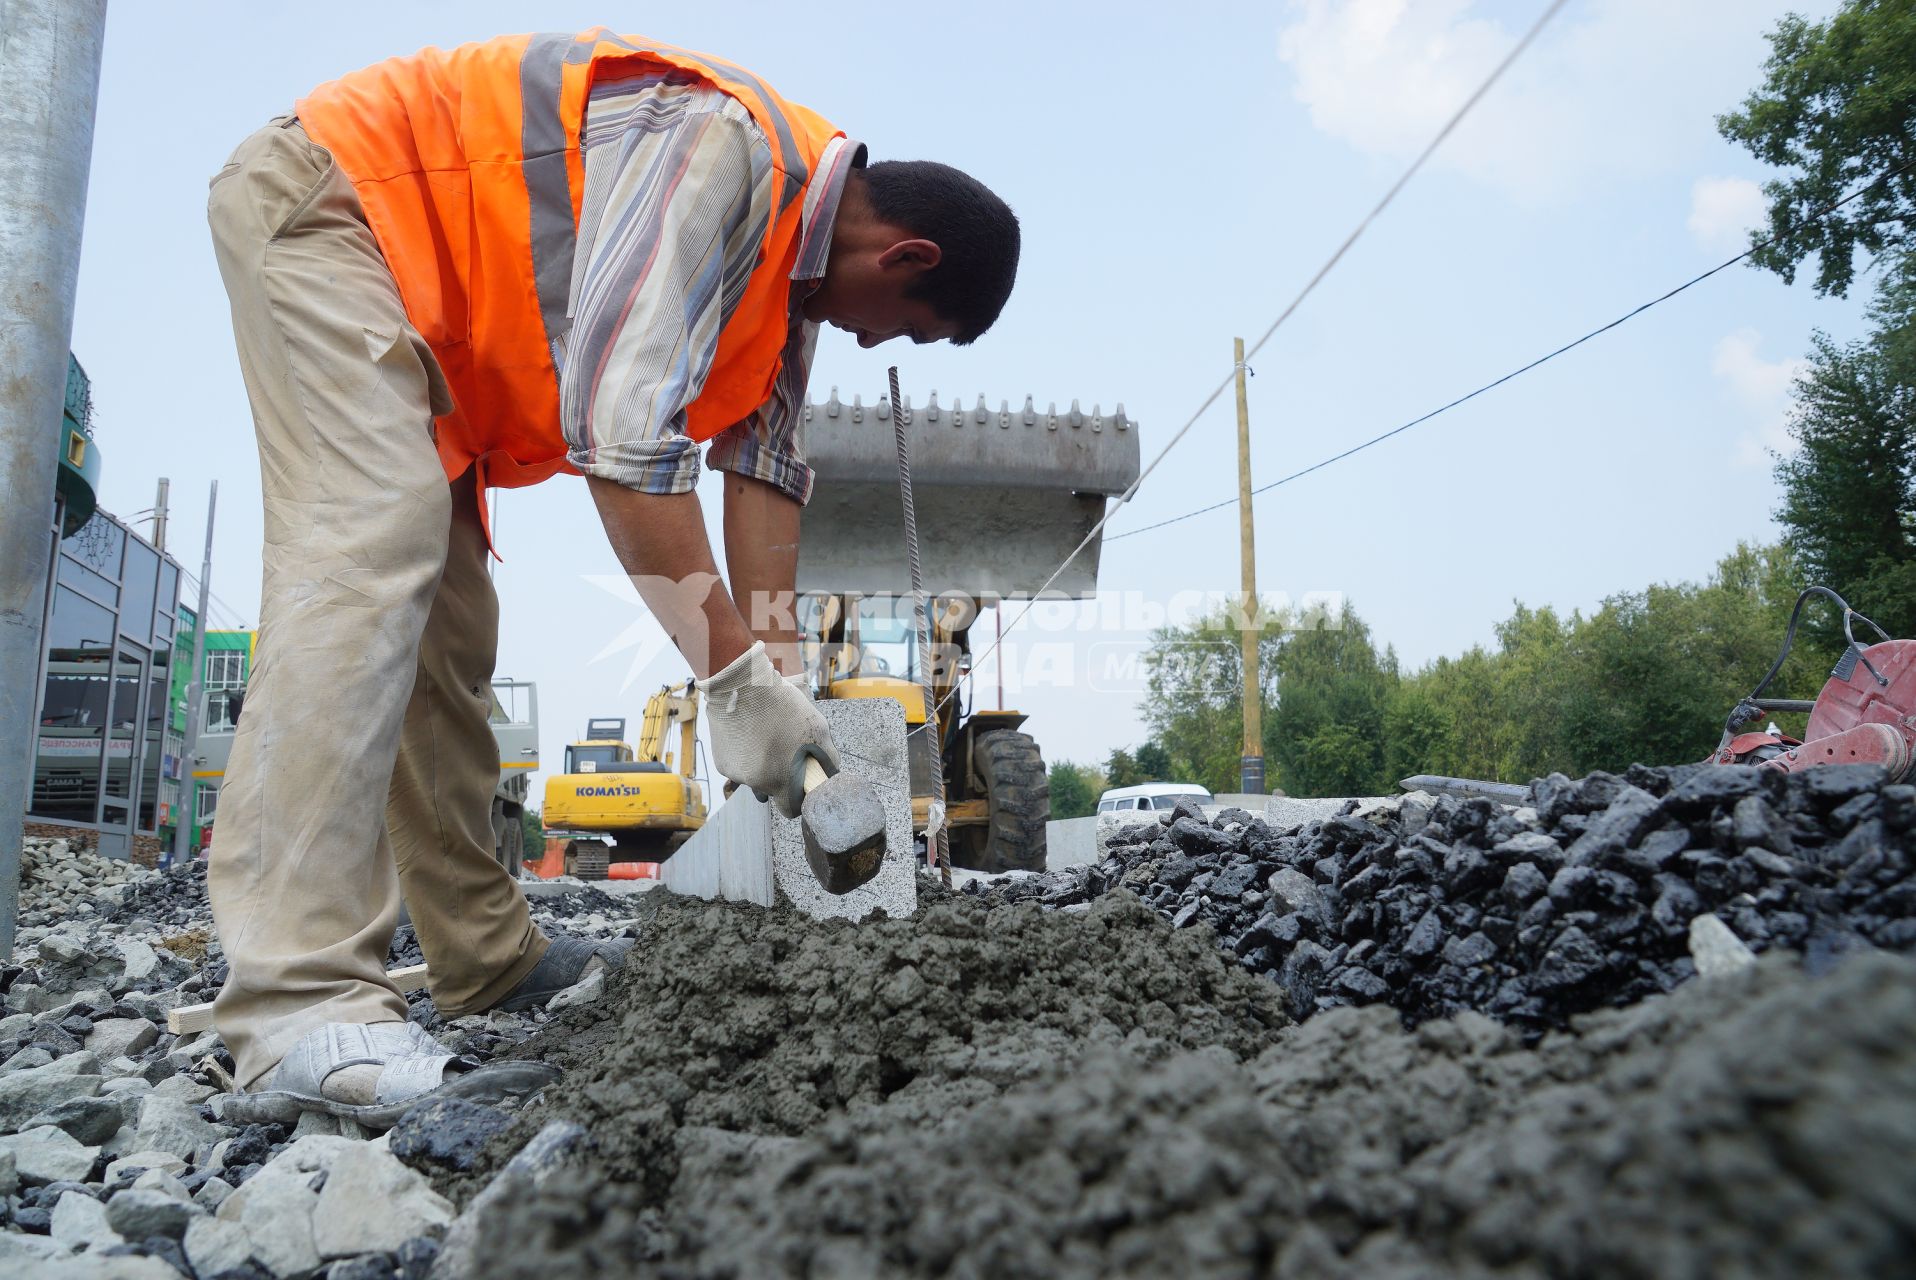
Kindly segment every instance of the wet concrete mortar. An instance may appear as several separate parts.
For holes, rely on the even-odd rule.
[[[154,873],[31,841],[19,946],[0,976],[0,1267],[10,1274],[232,1277],[567,1276],[1760,1276],[1909,1274],[1916,1239],[1916,1077],[1916,789],[1855,768],[1784,778],[1751,770],[1633,769],[1627,775],[1539,779],[1524,807],[1416,796],[1284,830],[1242,811],[1184,811],[1120,834],[1093,867],[980,880],[950,894],[925,878],[913,919],[815,923],[792,911],[577,889],[533,902],[543,928],[638,939],[626,969],[528,1014],[442,1020],[419,992],[412,1015],[464,1054],[545,1057],[568,1076],[516,1114],[448,1101],[419,1108],[385,1136],[330,1122],[241,1128],[220,1121],[218,1092],[231,1065],[215,1034],[168,1036],[166,1010],[210,997],[225,973],[198,866]],[[392,963],[417,962],[417,944],[401,929]]]

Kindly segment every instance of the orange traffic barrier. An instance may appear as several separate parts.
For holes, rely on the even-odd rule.
[[[607,878],[611,880],[638,880],[657,879],[659,875],[659,864],[651,862],[615,862],[608,865]]]

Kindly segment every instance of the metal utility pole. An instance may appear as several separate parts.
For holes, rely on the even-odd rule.
[[[1264,794],[1265,786],[1261,734],[1261,686],[1259,668],[1259,648],[1262,620],[1257,598],[1249,426],[1244,339],[1234,338],[1235,385],[1238,429],[1238,460],[1242,605],[1241,662],[1243,673],[1243,739],[1239,790],[1247,794]]]
[[[157,550],[164,554],[166,547],[169,489],[170,483],[168,477],[159,477],[157,484],[157,490],[153,518],[153,542]]]
[[[182,792],[181,814],[175,821],[172,847],[168,854],[167,865],[175,865],[185,859],[190,829],[197,817],[197,788],[193,767],[197,754],[197,740],[203,727],[205,638],[208,627],[211,564],[217,497],[217,479],[210,486],[204,553],[200,577],[190,675],[186,693],[187,717],[180,760]]]
[[[0,0],[0,183],[0,556],[0,957],[10,954],[15,934],[23,828],[35,753],[29,746],[33,739],[56,476],[104,28],[106,0]]]

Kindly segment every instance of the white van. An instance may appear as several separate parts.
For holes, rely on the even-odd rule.
[[[1182,799],[1192,801],[1200,805],[1209,805],[1214,798],[1208,790],[1194,784],[1168,783],[1149,783],[1107,790],[1099,798],[1096,810],[1098,814],[1137,810],[1153,810],[1170,811]]]

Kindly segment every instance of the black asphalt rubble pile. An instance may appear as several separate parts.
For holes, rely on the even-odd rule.
[[[567,1078],[515,1114],[443,1099],[414,1110],[387,1136],[311,1116],[295,1127],[225,1125],[218,1104],[232,1064],[214,1033],[170,1037],[166,1011],[210,997],[226,974],[197,865],[86,888],[60,874],[33,880],[30,925],[0,981],[0,1275],[210,1280],[633,1276],[1697,1277],[1910,1274],[1916,1224],[1916,966],[1910,874],[1916,790],[1852,768],[1789,778],[1750,770],[1639,769],[1536,783],[1527,807],[1411,796],[1284,831],[1240,810],[1121,829],[1096,867],[992,879],[950,894],[923,878],[916,916],[851,923],[650,891],[623,898],[585,887],[533,902],[546,929],[638,937],[624,969],[526,1014],[442,1020],[421,992],[412,1016],[463,1053],[545,1058]],[[401,927],[390,962],[417,963],[417,942]]]
[[[20,927],[11,963],[0,967],[0,1276],[119,1277],[142,1280],[327,1276],[341,1280],[426,1276],[453,1210],[391,1147],[350,1123],[309,1115],[296,1126],[226,1124],[219,1118],[218,1095],[230,1086],[233,1061],[213,1030],[176,1036],[165,1029],[170,1011],[212,999],[228,971],[210,919],[204,862],[158,871],[99,856],[77,841],[28,839],[24,849]],[[442,1019],[423,990],[410,996],[412,1017],[457,1051],[481,1060],[520,1043],[546,1022],[546,1011]],[[635,902],[578,884],[562,894],[531,898],[533,915],[544,929],[605,937],[631,932]],[[396,932],[389,964],[396,968],[421,958],[409,925]]]
[[[1099,866],[966,886],[992,900],[1074,910],[1119,887],[1135,891],[1176,928],[1205,927],[1243,967],[1276,980],[1297,1020],[1339,1006],[1391,1005],[1410,1026],[1470,1009],[1510,1024],[1531,1039],[1587,1010],[1628,1005],[1694,978],[1700,964],[1730,967],[1774,946],[1801,952],[1818,972],[1836,955],[1865,946],[1904,952],[1916,945],[1916,786],[1887,784],[1878,766],[1831,767],[1793,775],[1743,768],[1684,766],[1570,780],[1555,774],[1532,785],[1533,806],[1509,808],[1485,799],[1406,797],[1284,831],[1235,809],[1208,820],[1194,804],[1115,833]]]

